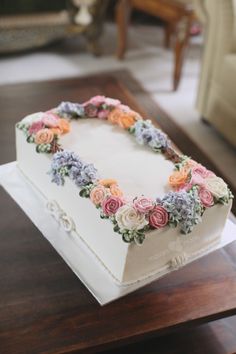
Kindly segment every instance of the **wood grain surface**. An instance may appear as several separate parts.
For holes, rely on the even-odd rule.
[[[1,188],[0,197],[1,232],[0,237],[0,353],[35,353],[45,353],[49,354],[91,352],[96,352],[162,335],[178,329],[187,329],[206,322],[236,314],[236,242],[197,261],[111,304],[101,307],[22,211],[8,195]],[[14,124],[26,114],[51,108],[63,100],[82,101],[96,94],[103,94],[121,99],[122,102],[143,113],[131,94],[123,86],[117,78],[117,74],[28,84],[11,85],[0,88],[1,112],[0,124],[1,134],[1,164],[15,159]],[[125,77],[134,93],[139,88],[126,72]]]

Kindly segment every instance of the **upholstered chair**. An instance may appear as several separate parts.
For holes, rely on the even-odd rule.
[[[204,49],[198,93],[197,102],[197,108],[202,118],[216,128],[222,135],[226,139],[236,147],[236,0],[195,0],[196,5],[195,9],[204,24],[205,31],[204,36]]]

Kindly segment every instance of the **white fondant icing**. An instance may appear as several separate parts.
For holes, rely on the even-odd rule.
[[[85,162],[93,163],[100,173],[101,178],[111,178],[117,180],[121,189],[123,190],[125,195],[133,197],[144,195],[147,197],[155,198],[159,196],[161,197],[170,189],[168,185],[168,178],[173,171],[173,163],[165,158],[162,154],[153,152],[150,148],[138,144],[133,136],[119,127],[112,124],[106,121],[97,119],[82,119],[84,120],[71,121],[71,130],[69,134],[63,135],[60,139],[63,148],[77,153]]]
[[[63,187],[51,183],[50,177],[47,173],[50,167],[52,156],[45,154],[36,154],[35,145],[27,143],[22,132],[18,128],[16,132],[17,144],[17,158],[19,166],[32,183],[44,194],[47,199],[55,200],[70,219],[74,220],[75,227],[88,245],[120,283],[132,282],[147,276],[169,266],[171,260],[182,251],[190,260],[193,254],[201,255],[205,249],[220,241],[220,236],[231,207],[231,202],[227,205],[217,205],[209,209],[204,213],[202,223],[195,226],[193,232],[188,235],[181,235],[178,228],[174,229],[167,227],[162,230],[156,230],[147,234],[144,244],[140,247],[134,244],[127,244],[123,242],[120,235],[114,232],[112,224],[107,220],[100,219],[99,212],[90,201],[79,196],[79,190],[72,181],[67,178]],[[72,132],[62,137],[61,141],[63,148],[76,152],[87,162],[94,163],[103,178],[115,178],[126,195],[135,196],[143,194],[148,197],[161,196],[168,191],[167,180],[173,169],[173,164],[164,158],[163,154],[155,154],[147,148],[137,145],[133,138],[119,128],[113,126],[106,122],[93,119],[72,121]]]
[[[169,265],[171,269],[176,270],[183,266],[187,263],[187,254],[186,256],[185,252],[183,252],[178,254],[169,261]]]

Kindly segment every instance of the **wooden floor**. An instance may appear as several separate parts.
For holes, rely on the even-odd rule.
[[[216,321],[206,325],[202,325],[196,328],[181,332],[177,332],[158,338],[153,339],[142,343],[142,346],[138,343],[111,351],[103,352],[108,354],[126,354],[124,353],[133,354],[231,354],[236,353],[236,316]]]

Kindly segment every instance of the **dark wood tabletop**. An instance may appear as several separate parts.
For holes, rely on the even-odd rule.
[[[177,329],[186,328],[236,314],[236,242],[201,259],[123,298],[105,306],[101,307],[56,252],[12,199],[1,188],[0,193],[0,213],[1,217],[0,234],[0,353],[31,354],[43,353],[47,354],[64,353],[96,352],[167,333]],[[145,114],[133,97],[118,79],[111,75],[84,78],[22,84],[0,87],[0,102],[1,110],[0,125],[1,163],[6,163],[15,159],[14,124],[27,114],[41,110],[46,110],[57,105],[62,99],[76,102],[83,101],[96,94],[103,94],[118,98],[142,114]]]

